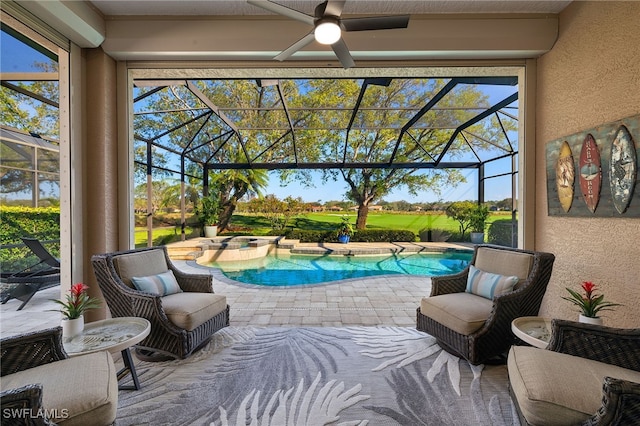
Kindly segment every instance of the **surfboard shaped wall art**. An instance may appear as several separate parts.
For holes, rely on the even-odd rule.
[[[640,113],[632,116],[584,129],[573,134],[561,136],[546,143],[545,154],[547,209],[549,216],[577,217],[592,218],[640,218]],[[575,183],[571,168],[575,168]],[[572,155],[575,161],[570,160]]]
[[[583,197],[584,202],[589,210],[594,213],[600,199],[600,193],[602,180],[601,163],[601,159],[598,147],[595,140],[590,133],[585,138],[582,145],[579,163],[579,177],[580,187]]]
[[[621,124],[611,145],[609,176],[611,192],[614,206],[618,213],[623,214],[627,209],[632,198],[636,181],[637,167],[636,151],[634,142],[631,135],[625,126]]]
[[[561,207],[565,213],[569,211],[571,207],[574,193],[575,175],[575,168],[571,149],[567,141],[564,141],[560,148],[556,166],[556,186]]]

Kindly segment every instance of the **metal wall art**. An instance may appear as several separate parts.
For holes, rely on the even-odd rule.
[[[551,141],[546,145],[548,210],[550,216],[596,217],[640,217],[640,134],[640,114]]]

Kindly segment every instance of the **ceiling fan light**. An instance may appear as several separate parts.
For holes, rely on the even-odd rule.
[[[333,20],[327,19],[323,19],[316,25],[314,33],[315,39],[318,43],[326,45],[330,45],[336,42],[340,39],[341,35],[341,30],[338,24]]]

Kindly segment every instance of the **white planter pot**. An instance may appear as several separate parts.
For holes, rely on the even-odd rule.
[[[581,314],[579,316],[579,322],[584,323],[599,325],[603,325],[603,319],[599,317],[588,317]]]
[[[205,225],[204,228],[204,233],[205,237],[209,238],[216,237],[217,235],[217,225],[209,226],[210,225]]]
[[[470,234],[471,242],[474,244],[482,244],[484,241],[484,233],[482,232],[471,232]]]
[[[82,314],[79,318],[75,319],[68,319],[64,318],[61,322],[63,339],[71,339],[76,336],[82,333],[84,329],[84,318]]]

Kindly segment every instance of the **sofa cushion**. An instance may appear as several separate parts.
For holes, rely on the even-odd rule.
[[[517,276],[521,282],[527,279],[532,267],[534,258],[531,254],[491,248],[485,247],[478,248],[474,263],[475,267],[484,271],[506,276]]]
[[[132,288],[135,288],[131,280],[131,277],[149,276],[159,274],[169,270],[163,250],[158,249],[120,255],[113,258],[114,266],[119,276],[125,284]]]
[[[161,296],[182,292],[182,291],[172,271],[170,270],[160,274],[145,276],[136,276],[130,278],[136,289],[149,293]]]
[[[486,322],[493,308],[493,301],[470,293],[463,292],[459,293],[446,294],[430,297],[426,297],[421,300],[421,313],[457,332],[464,335],[468,335],[476,331]]]
[[[162,306],[169,320],[178,327],[191,331],[195,329],[213,317],[226,310],[227,302],[225,296],[209,293],[182,292],[162,297]]]
[[[531,425],[556,425],[579,424],[596,413],[602,402],[602,388],[605,375],[640,383],[640,372],[600,362],[543,349],[521,346],[512,346],[508,356],[508,370],[511,387],[524,417]]]
[[[113,360],[110,354],[105,351],[89,354],[50,363],[8,375],[2,377],[1,384],[2,391],[17,388],[30,384],[38,383],[42,385],[42,409],[57,413],[58,418],[52,420],[61,425],[104,425],[111,424],[115,421],[118,401],[118,390],[117,375]]]
[[[471,265],[470,265],[468,274],[466,292],[470,293],[490,299],[496,296],[512,291],[514,286],[520,279],[516,276],[506,276],[483,271]]]

